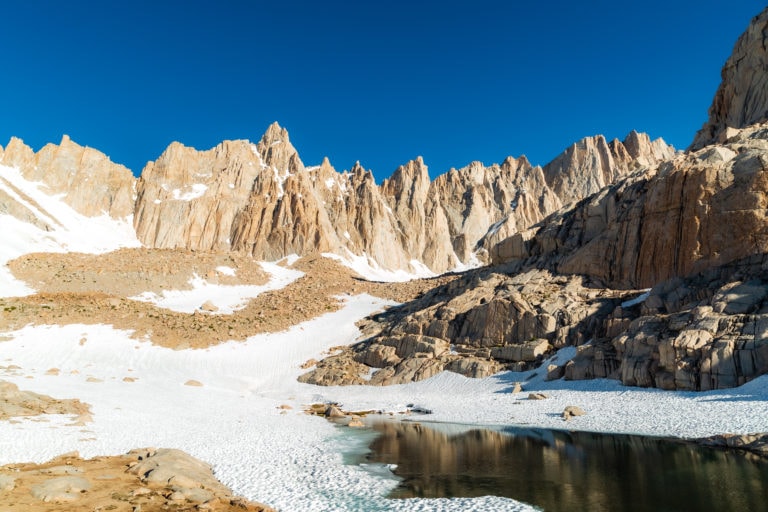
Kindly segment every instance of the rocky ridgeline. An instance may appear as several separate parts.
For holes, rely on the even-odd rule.
[[[325,159],[320,166],[305,167],[285,130],[274,123],[257,145],[244,140],[227,141],[205,152],[173,142],[155,162],[149,162],[137,181],[126,168],[115,164],[96,150],[79,146],[65,136],[59,146],[49,144],[36,154],[16,138],[0,154],[0,164],[20,169],[25,179],[42,182],[51,194],[64,194],[63,199],[80,213],[91,216],[106,213],[119,218],[133,214],[137,237],[148,248],[235,251],[261,259],[273,260],[291,254],[330,252],[343,256],[364,256],[382,268],[415,271],[425,267],[436,273],[487,260],[488,250],[497,242],[528,227],[564,205],[595,192],[618,177],[673,155],[675,151],[661,140],[651,141],[646,135],[633,132],[623,141],[607,142],[602,135],[581,140],[545,167],[532,166],[524,156],[486,167],[477,161],[459,170],[452,169],[432,182],[422,158],[409,162],[378,186],[371,173],[357,163],[351,170],[339,173]],[[24,203],[0,188],[0,210],[45,229],[49,228]],[[0,173],[1,183],[23,197],[17,187]]]
[[[708,146],[700,150],[679,155],[655,167],[630,176],[582,201],[572,208],[559,211],[537,226],[506,239],[492,249],[492,261],[496,264],[513,262],[521,268],[527,266],[545,267],[561,273],[590,275],[611,287],[649,287],[667,279],[686,276],[736,260],[765,252],[768,247],[768,229],[765,206],[768,201],[768,125],[756,125],[736,132],[728,143]]]

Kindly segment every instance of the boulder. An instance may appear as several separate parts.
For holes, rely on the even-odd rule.
[[[563,420],[568,421],[574,417],[585,415],[586,413],[584,410],[577,406],[566,406],[562,414]]]
[[[80,476],[63,476],[49,479],[40,484],[31,486],[31,494],[36,498],[45,502],[68,502],[77,500],[81,495],[81,493],[90,489],[92,485],[88,480]]]

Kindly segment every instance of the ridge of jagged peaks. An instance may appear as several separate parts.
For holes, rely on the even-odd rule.
[[[689,150],[694,151],[714,143],[724,143],[735,134],[737,130],[768,119],[768,7],[753,18],[745,32],[739,37],[730,56],[722,68],[721,75],[722,79],[709,110],[709,118],[695,136]]]
[[[52,194],[65,194],[65,200],[81,212],[93,215],[106,211],[115,218],[133,214],[136,236],[148,247],[244,252],[260,259],[275,259],[294,253],[327,252],[367,259],[369,264],[392,270],[424,271],[424,264],[435,273],[478,263],[493,242],[530,226],[567,202],[583,198],[613,177],[664,157],[672,148],[634,132],[622,143],[616,141],[607,145],[602,137],[585,138],[564,153],[557,166],[533,167],[524,156],[488,166],[478,162],[431,179],[421,156],[401,166],[378,187],[371,172],[357,162],[349,171],[338,173],[326,158],[319,166],[305,168],[285,129],[273,122],[257,144],[246,140],[227,140],[204,152],[173,141],[155,161],[148,162],[137,180],[125,167],[113,163],[101,152],[79,146],[65,136],[59,145],[49,144],[37,153],[15,138],[4,151],[0,147],[0,163],[22,169],[28,178],[45,182]],[[563,185],[583,181],[586,186]]]

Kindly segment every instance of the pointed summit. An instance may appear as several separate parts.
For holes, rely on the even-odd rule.
[[[287,130],[279,125],[279,123],[275,121],[269,126],[263,136],[262,135],[261,143],[268,145],[275,144],[283,142],[285,143],[289,143],[289,135]]]
[[[303,170],[304,166],[299,157],[297,151],[290,142],[288,131],[276,122],[274,122],[267,129],[257,146],[257,150],[264,164],[277,169],[282,172],[294,173]]]

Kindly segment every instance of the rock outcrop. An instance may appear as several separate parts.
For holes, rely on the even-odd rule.
[[[0,380],[0,421],[15,417],[35,416],[45,414],[62,414],[75,416],[79,419],[90,421],[90,406],[75,399],[56,399],[49,396],[19,389],[15,384],[7,381]]]
[[[209,465],[179,450],[146,448],[132,451],[124,455],[95,457],[84,461],[76,451],[62,455],[42,464],[16,463],[0,467],[0,491],[5,509],[16,509],[37,512],[49,511],[116,510],[136,511],[175,510],[181,512],[204,510],[215,512],[273,512],[270,507],[236,496],[215,478]]]
[[[553,275],[546,271],[533,270],[512,276],[500,268],[472,271],[446,285],[435,288],[414,301],[373,317],[361,325],[368,338],[320,362],[315,369],[304,375],[300,380],[321,385],[354,384],[389,385],[426,379],[442,371],[450,371],[470,377],[485,377],[502,370],[526,371],[535,368],[556,349],[569,345],[580,345],[587,342],[592,333],[631,292],[602,290],[580,277]],[[617,366],[605,369],[601,376],[611,376]]]
[[[690,149],[696,150],[713,143],[724,143],[734,134],[735,130],[768,120],[768,8],[753,19],[747,30],[738,40],[730,57],[725,64],[721,72],[722,80],[709,111],[709,119],[695,136]]]

